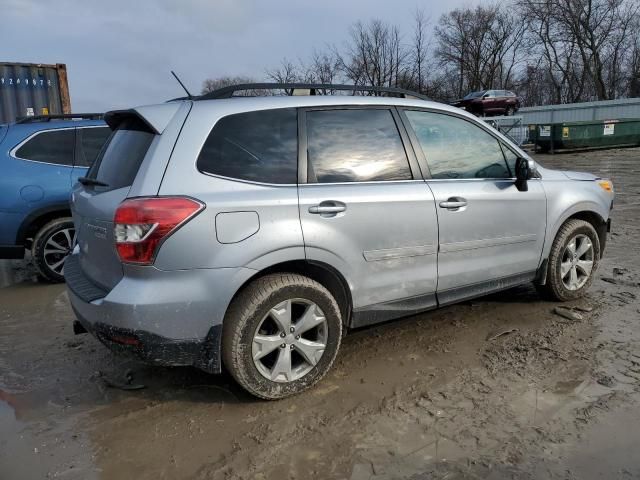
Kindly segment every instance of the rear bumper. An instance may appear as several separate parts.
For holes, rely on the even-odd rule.
[[[202,340],[174,340],[143,330],[126,329],[98,322],[92,324],[89,320],[85,318],[74,308],[77,318],[84,328],[113,352],[119,355],[129,356],[150,364],[166,366],[194,366],[211,373],[220,373],[221,369],[220,355],[221,325],[212,326],[206,338]]]
[[[255,272],[244,268],[182,270],[178,271],[162,271],[152,267],[125,267],[125,275],[115,287],[108,291],[93,283],[82,271],[78,255],[70,255],[65,262],[65,277],[69,296],[74,312],[84,328],[115,352],[129,354],[150,363],[175,366],[191,365],[213,373],[221,371],[220,348],[220,339],[223,318],[230,300],[241,285]]]

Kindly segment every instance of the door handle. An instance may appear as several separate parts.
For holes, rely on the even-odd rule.
[[[312,206],[308,208],[309,213],[314,214],[319,214],[323,216],[334,216],[338,213],[346,211],[346,205],[341,202],[333,201],[324,201],[319,204]]]
[[[442,209],[443,208],[456,211],[461,208],[467,206],[467,200],[463,198],[459,197],[451,197],[445,201],[440,202],[439,205]]]

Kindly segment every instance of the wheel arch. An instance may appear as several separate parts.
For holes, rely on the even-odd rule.
[[[577,219],[585,221],[591,224],[597,232],[600,244],[600,258],[602,258],[607,237],[608,225],[607,219],[603,215],[604,213],[598,205],[589,203],[585,205],[577,205],[565,211],[547,234],[541,262],[536,278],[538,283],[542,285],[546,282],[546,273],[549,255],[554,241],[563,225],[568,221],[573,219]]]
[[[578,210],[565,214],[557,224],[547,240],[544,250],[543,259],[540,266],[537,271],[535,283],[542,285],[546,285],[548,266],[550,251],[554,241],[563,225],[565,225],[568,221],[576,219],[585,221],[593,226],[598,236],[600,245],[600,258],[602,258],[607,237],[608,225],[607,221],[599,213],[592,209],[587,209],[583,210]]]
[[[70,206],[65,203],[60,203],[37,209],[30,213],[22,222],[16,234],[16,244],[27,246],[27,241],[29,238],[33,238],[39,229],[52,220],[64,217],[71,217],[71,213]]]
[[[343,323],[346,327],[350,325],[352,310],[353,306],[351,292],[348,282],[340,272],[329,264],[317,261],[301,260],[291,260],[274,264],[258,271],[244,282],[237,290],[227,307],[227,310],[240,293],[250,284],[256,280],[267,275],[277,273],[296,273],[308,277],[324,286],[333,296],[340,307]]]
[[[586,221],[586,222],[591,224],[597,232],[600,245],[600,258],[602,258],[607,238],[607,221],[597,212],[590,210],[583,210],[585,211],[580,211],[573,214],[564,221],[563,224],[570,220],[575,219]]]

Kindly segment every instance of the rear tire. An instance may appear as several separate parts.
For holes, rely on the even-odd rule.
[[[511,116],[514,115],[515,111],[514,107],[510,106],[508,106],[505,111],[505,115],[507,116]]]
[[[539,292],[548,299],[559,301],[569,301],[582,297],[593,281],[600,257],[600,242],[596,231],[590,223],[582,220],[572,219],[564,223],[557,234],[550,251],[546,281],[546,285],[537,285]]]
[[[63,217],[51,221],[44,225],[35,235],[32,246],[32,254],[34,263],[41,278],[46,281],[52,283],[59,283],[64,282],[64,262],[73,249],[75,240],[75,228],[71,217]]]
[[[230,306],[223,323],[222,354],[224,364],[235,380],[248,392],[263,399],[274,400],[297,394],[313,386],[329,371],[336,357],[342,337],[342,321],[339,306],[329,291],[316,281],[298,274],[283,273],[267,275],[253,282],[240,293]]]

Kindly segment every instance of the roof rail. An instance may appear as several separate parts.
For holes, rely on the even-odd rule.
[[[76,119],[91,120],[99,120],[103,119],[103,113],[78,113],[76,114],[59,114],[47,115],[27,116],[19,117],[15,120],[17,124],[24,124],[38,122],[47,122],[51,120],[72,120]]]
[[[423,100],[430,100],[429,98],[419,93],[399,88],[356,85],[326,84],[287,83],[251,83],[245,84],[232,85],[218,89],[194,98],[196,100],[224,99],[233,97],[235,92],[241,91],[280,90],[285,90],[288,95],[296,95],[296,91],[305,90],[309,90],[309,95],[326,94],[317,92],[336,91],[341,91],[362,92],[367,92],[375,94],[385,93],[389,96],[404,98],[415,98]]]

